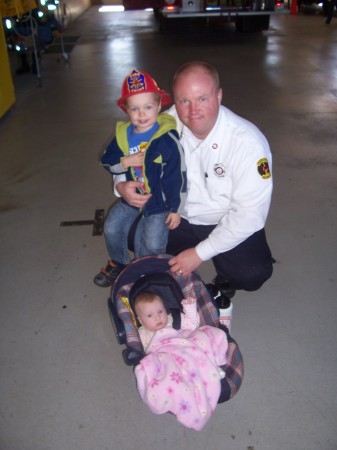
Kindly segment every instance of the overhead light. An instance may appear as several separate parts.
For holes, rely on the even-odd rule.
[[[124,11],[124,6],[122,5],[104,5],[100,7],[98,11],[101,12],[119,12]]]
[[[27,49],[24,44],[15,44],[15,50],[18,52],[25,52]]]

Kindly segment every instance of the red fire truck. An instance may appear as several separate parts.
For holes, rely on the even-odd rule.
[[[125,10],[141,9],[152,8],[162,31],[167,31],[170,29],[186,28],[187,23],[192,21],[207,24],[223,22],[234,22],[236,27],[237,31],[251,32],[267,30],[269,27],[270,14],[275,10],[275,0],[122,0]]]

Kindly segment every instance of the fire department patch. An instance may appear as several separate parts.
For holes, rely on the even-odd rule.
[[[214,165],[214,169],[213,170],[215,175],[219,177],[224,177],[225,173],[225,168],[223,164],[219,163]]]
[[[134,69],[128,77],[127,79],[129,92],[131,93],[135,93],[140,91],[144,91],[146,90],[145,79],[144,75],[136,70]]]
[[[258,172],[263,179],[267,179],[271,177],[271,174],[267,158],[261,158],[257,163],[257,168]]]

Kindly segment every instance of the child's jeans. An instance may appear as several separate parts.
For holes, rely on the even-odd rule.
[[[130,259],[128,249],[128,234],[133,223],[141,212],[121,201],[117,201],[119,202],[111,208],[104,222],[104,234],[109,255],[112,261],[125,265],[129,263]],[[154,255],[166,253],[166,248],[168,236],[168,228],[165,221],[169,213],[165,212],[141,218],[137,227],[134,244],[136,258],[149,255]]]

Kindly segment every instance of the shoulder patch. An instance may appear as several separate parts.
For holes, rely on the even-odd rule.
[[[258,172],[263,179],[267,179],[271,177],[271,174],[267,158],[261,158],[257,163],[257,168]]]

